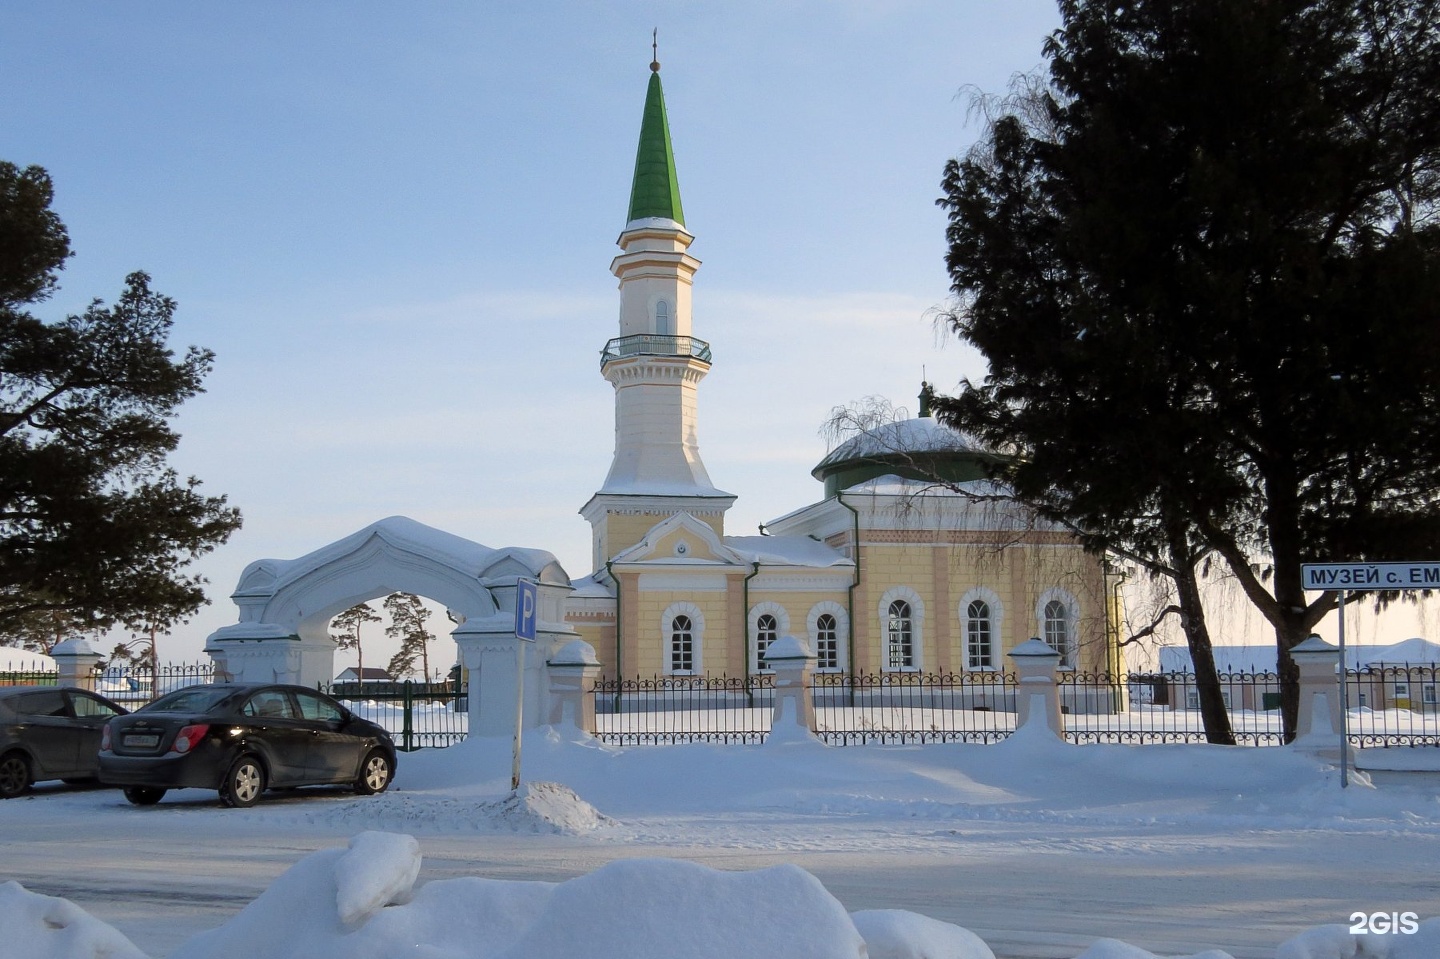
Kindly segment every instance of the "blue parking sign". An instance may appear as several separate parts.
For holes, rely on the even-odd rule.
[[[517,580],[515,616],[515,634],[520,639],[533,642],[536,637],[537,605],[537,588],[535,583],[525,580]]]

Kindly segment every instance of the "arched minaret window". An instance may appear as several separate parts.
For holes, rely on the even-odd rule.
[[[674,331],[671,320],[668,302],[664,300],[658,300],[655,306],[655,334],[667,336],[673,335]]]

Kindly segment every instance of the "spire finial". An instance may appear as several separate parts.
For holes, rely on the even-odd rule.
[[[660,64],[658,61],[658,27],[652,30],[652,61],[650,65],[652,72],[658,73],[660,69]]]

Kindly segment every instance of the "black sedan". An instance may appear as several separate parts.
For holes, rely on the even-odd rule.
[[[266,789],[325,784],[346,784],[362,795],[382,792],[390,785],[396,766],[396,750],[384,728],[355,716],[334,700],[306,687],[269,684],[215,684],[189,687],[174,692],[106,725],[99,755],[100,779],[107,784],[123,786],[126,799],[139,806],[157,803],[169,789],[192,787],[218,790],[225,806],[251,807]]]
[[[97,754],[102,740],[102,729],[110,719],[126,714],[126,710],[105,698],[80,689],[37,686],[0,687],[0,799],[17,796],[25,792],[34,782],[55,779],[71,782],[94,780],[98,774]]]

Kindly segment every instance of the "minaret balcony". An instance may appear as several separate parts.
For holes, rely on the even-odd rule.
[[[693,358],[709,365],[712,361],[710,345],[706,341],[690,336],[683,336],[652,334],[636,334],[609,339],[602,351],[601,362],[602,367],[615,360],[639,356],[668,356]]]

